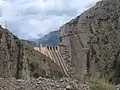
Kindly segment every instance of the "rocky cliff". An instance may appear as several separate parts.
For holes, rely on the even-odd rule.
[[[34,77],[36,78],[40,76],[47,77],[62,77],[64,74],[61,68],[57,65],[49,58],[39,52],[36,51],[28,46],[24,42],[20,40],[15,36],[7,30],[6,30],[1,27],[0,28],[0,77],[4,77],[6,78],[13,77],[25,79],[29,79],[30,77]]]
[[[88,76],[103,77],[110,81],[115,81],[116,83],[120,83],[120,0],[104,0],[100,1],[93,7],[86,11],[76,18],[72,20],[66,24],[62,26],[60,30],[61,32],[59,45],[61,46],[61,53],[63,53],[67,63],[71,64],[75,69],[75,75],[80,76]],[[65,52],[66,54],[66,55],[64,54]]]

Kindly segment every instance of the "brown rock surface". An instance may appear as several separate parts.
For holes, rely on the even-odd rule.
[[[116,83],[120,83],[120,58],[120,0],[103,0],[99,2],[95,5],[95,6],[86,11],[79,16],[61,27],[60,32],[61,30],[61,35],[59,44],[61,47],[61,53],[66,53],[67,55],[64,54],[63,57],[66,58],[69,54],[70,58],[66,60],[66,61],[68,65],[68,60],[71,66],[74,67],[75,67],[75,75],[77,76],[81,75],[82,76],[86,75],[98,77],[105,77],[106,79],[116,81]],[[65,50],[66,48],[66,52]]]
[[[62,77],[64,74],[61,68],[56,64],[49,58],[39,52],[36,51],[30,47],[22,41],[19,40],[16,36],[12,35],[9,31],[4,29],[1,26],[0,29],[0,77],[3,77],[8,78],[13,77],[25,79],[29,79],[30,77],[34,77],[36,78],[40,76],[47,77]]]

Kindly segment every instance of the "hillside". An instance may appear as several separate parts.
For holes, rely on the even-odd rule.
[[[48,34],[41,38],[35,41],[36,42],[41,42],[39,43],[43,45],[43,46],[56,45],[57,43],[57,39],[58,41],[60,31],[55,31],[48,33]]]
[[[12,77],[26,79],[30,79],[28,78],[33,77],[38,78],[39,76],[52,78],[53,77],[59,78],[60,77],[64,76],[64,74],[61,68],[56,64],[49,58],[37,51],[30,47],[24,42],[20,40],[15,36],[7,30],[0,27],[0,77],[6,77],[4,78]]]
[[[104,0],[100,1],[93,7],[83,13],[79,16],[62,26],[60,30],[60,40],[59,45],[61,45],[60,51],[64,54],[64,53],[69,54],[63,57],[67,64],[68,64],[68,60],[74,69],[74,75],[77,77],[82,77],[87,76],[99,78],[104,78],[107,80],[117,84],[120,83],[120,37],[120,0]],[[66,57],[69,56],[69,59]]]
[[[42,37],[42,38],[31,41],[29,40],[21,40],[25,42],[30,46],[32,47],[39,46],[40,46],[41,43],[43,47],[44,46],[48,46],[52,45],[50,46],[56,45],[57,45],[57,44],[59,37],[60,31],[59,30],[57,31],[53,31],[49,33]]]

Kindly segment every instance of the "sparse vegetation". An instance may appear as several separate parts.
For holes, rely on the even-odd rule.
[[[89,85],[91,89],[92,90],[115,90],[115,86],[109,83],[104,79],[98,79],[100,80],[96,79],[90,78],[92,79],[87,79],[85,80]]]

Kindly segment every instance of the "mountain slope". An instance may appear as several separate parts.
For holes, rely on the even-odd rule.
[[[75,69],[75,75],[78,76],[88,76],[99,77],[103,77],[110,81],[116,82],[116,84],[120,83],[120,38],[120,0],[103,0],[99,2],[95,5],[95,6],[86,11],[79,16],[61,27],[60,31],[60,40],[59,44],[61,45],[60,51],[61,49],[61,53],[63,53],[70,52],[66,54],[71,57],[69,57],[69,61]],[[66,59],[67,56],[62,57],[66,60],[66,61],[68,65],[68,61]]]
[[[43,46],[56,45],[57,43],[57,42],[59,35],[59,31],[54,31],[52,32],[51,32],[46,35],[38,40],[35,41],[37,42],[41,42],[39,43],[43,45]]]
[[[7,30],[6,30],[1,27],[0,28],[0,77],[12,77],[25,79],[29,79],[30,77],[34,77],[36,78],[40,76],[47,77],[62,77],[64,74],[61,68],[57,65],[49,58],[39,52],[35,51],[34,49],[29,47],[27,44],[20,40]]]
[[[41,46],[39,45],[42,44],[42,46],[48,46],[52,45],[52,46],[57,44],[60,32],[58,29],[58,31],[54,31],[49,33],[41,38],[33,41],[25,40],[21,40],[25,42],[30,46],[33,47],[37,46]]]

